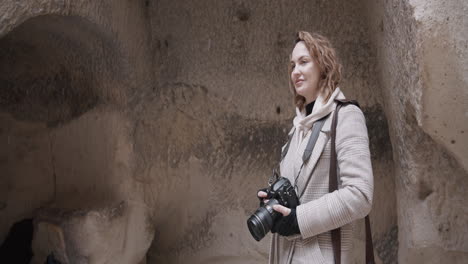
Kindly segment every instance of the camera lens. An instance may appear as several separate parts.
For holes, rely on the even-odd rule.
[[[256,241],[260,241],[271,229],[274,223],[280,214],[273,210],[273,205],[280,203],[275,199],[271,199],[263,206],[256,210],[256,212],[247,220],[247,224],[250,232]]]

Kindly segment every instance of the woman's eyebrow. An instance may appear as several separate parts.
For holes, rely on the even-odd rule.
[[[308,58],[310,56],[306,55],[303,55],[301,56],[296,60],[299,61],[304,58]],[[293,63],[294,63],[294,61],[292,58],[290,62]]]

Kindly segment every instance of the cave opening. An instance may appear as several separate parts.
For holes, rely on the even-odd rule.
[[[118,74],[115,51],[111,40],[90,22],[82,18],[53,15],[45,15],[29,19],[15,28],[0,39],[0,140],[3,147],[0,152],[0,244],[8,242],[7,236],[17,236],[9,231],[27,218],[36,226],[38,210],[52,206],[62,209],[55,215],[76,210],[83,210],[112,199],[113,189],[111,166],[115,144],[110,135],[113,126],[102,121],[119,123],[103,111],[95,110],[109,101],[109,79]],[[45,259],[42,255],[42,259],[32,263],[44,263]],[[53,220],[59,226],[57,215]]]

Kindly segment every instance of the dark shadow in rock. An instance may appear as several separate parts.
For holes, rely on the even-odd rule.
[[[4,242],[0,247],[0,263],[29,264],[30,261],[33,255],[31,246],[33,234],[33,226],[32,219],[23,219],[12,226]]]

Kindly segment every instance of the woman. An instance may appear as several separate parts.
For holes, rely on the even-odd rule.
[[[336,133],[336,147],[339,184],[339,190],[329,193],[330,151],[330,134],[332,115],[337,106],[336,99],[346,99],[338,87],[341,76],[341,66],[338,62],[334,50],[327,39],[322,36],[305,32],[298,32],[291,56],[289,71],[290,75],[290,87],[293,94],[296,108],[296,116],[293,122],[294,126],[290,133],[290,141],[288,150],[280,164],[280,175],[287,178],[295,185],[297,194],[304,193],[299,197],[300,205],[295,208],[289,208],[279,205],[274,205],[274,210],[283,214],[282,219],[276,223],[272,230],[273,234],[270,251],[270,263],[334,263],[334,258],[331,235],[331,230],[341,227],[341,263],[352,263],[352,225],[355,220],[365,217],[371,209],[373,190],[373,177],[369,149],[369,144],[365,119],[362,112],[356,105],[345,105],[340,110]],[[303,164],[302,155],[309,139],[313,123],[322,118],[325,120],[308,163]],[[259,191],[257,195],[262,199],[266,199],[266,192]]]

